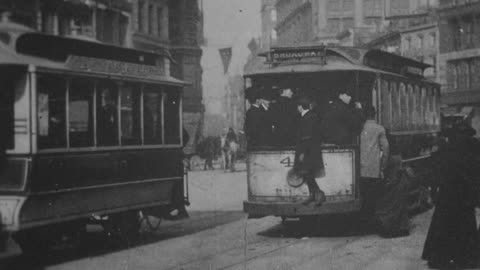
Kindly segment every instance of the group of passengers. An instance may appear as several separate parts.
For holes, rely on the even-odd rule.
[[[389,157],[389,145],[385,128],[376,122],[376,111],[371,105],[364,108],[357,102],[351,103],[352,96],[350,92],[343,90],[338,92],[326,109],[319,113],[309,98],[304,95],[292,101],[292,89],[282,89],[276,102],[271,102],[266,95],[246,94],[252,105],[246,114],[246,134],[251,146],[271,145],[273,140],[286,146],[295,144],[295,159],[293,171],[303,179],[309,190],[309,197],[303,204],[321,205],[325,200],[325,194],[320,189],[314,178],[320,178],[324,172],[321,147],[327,145],[339,145],[360,144],[360,189],[362,200],[362,209],[367,221],[375,222],[380,234],[389,237],[407,235],[409,231],[408,197],[409,191],[408,170],[401,169],[402,161],[399,156]],[[480,207],[480,142],[472,136],[477,132],[467,123],[461,122],[443,132],[444,143],[440,145],[439,150],[432,154],[433,171],[439,183],[438,195],[435,201],[435,208],[422,256],[432,268],[456,267],[463,268],[473,268],[479,266],[480,242],[480,226],[478,230],[475,215],[475,207]]]
[[[383,179],[388,164],[389,146],[385,129],[375,121],[376,115],[375,109],[371,106],[362,107],[361,102],[352,102],[352,93],[347,89],[339,90],[325,107],[315,106],[315,102],[305,95],[300,95],[296,100],[292,100],[293,92],[290,88],[279,89],[279,98],[273,101],[265,94],[250,88],[246,94],[251,105],[246,114],[246,133],[248,140],[248,147],[268,146],[274,144],[285,146],[295,146],[295,159],[293,169],[296,176],[302,177],[309,190],[309,197],[302,204],[320,206],[326,201],[325,194],[319,187],[315,179],[320,178],[325,174],[322,156],[322,146],[347,145],[357,144],[360,137],[361,169],[360,189],[362,194],[362,208],[370,220],[376,209],[376,203],[386,191]],[[407,203],[396,211],[396,216],[392,217],[390,213],[383,215],[381,220],[386,225],[394,218],[408,221],[406,215]],[[404,231],[404,222],[395,222],[397,226],[385,226],[385,230],[395,234]],[[406,196],[406,189],[402,192],[398,192],[389,203],[394,204]]]

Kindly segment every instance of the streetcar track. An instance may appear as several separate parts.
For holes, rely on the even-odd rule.
[[[261,257],[295,245],[305,241],[306,240],[300,239],[292,239],[292,241],[273,249],[258,254],[248,258],[239,262],[234,263],[215,269],[223,270],[250,262]],[[172,267],[166,268],[166,270],[185,269],[186,266],[194,264],[196,262],[205,262],[212,259],[217,256],[228,253],[234,250],[238,249],[245,248],[245,243],[244,245],[240,245],[224,250],[223,251],[200,258],[191,260],[187,262]],[[360,240],[364,236],[357,236],[351,240],[347,240],[346,242],[335,245],[324,252],[307,257],[309,260],[313,258],[318,256],[322,256],[329,252],[333,249],[337,249],[343,247]],[[255,241],[246,243],[247,249],[249,245],[255,245],[270,241],[273,237],[263,236],[266,238]],[[268,225],[264,227],[271,227],[271,225]],[[290,239],[286,239],[287,241]]]
[[[164,270],[183,269],[182,267],[193,263],[197,261],[204,261],[210,259],[211,259],[216,256],[219,255],[227,253],[236,249],[242,248],[245,246],[243,245],[238,245],[218,253],[211,254],[201,258],[191,260],[178,265],[167,268]],[[259,239],[258,241],[248,242],[248,244],[256,244],[268,241],[271,239],[266,237],[265,239]],[[267,225],[263,227],[271,227],[271,223]],[[259,228],[262,229],[264,228]]]
[[[304,241],[306,240],[299,239],[293,243],[265,252],[254,256],[244,261],[232,264],[231,265],[220,268],[217,269],[219,270],[223,270],[240,265],[247,263],[263,256],[266,255],[273,253],[280,250],[299,243]],[[359,240],[363,237],[361,236],[357,236],[351,241],[346,241],[345,243],[337,244],[325,251],[315,255],[309,256],[307,261],[315,257],[322,256],[326,254],[332,250],[333,249],[337,249],[348,245]]]

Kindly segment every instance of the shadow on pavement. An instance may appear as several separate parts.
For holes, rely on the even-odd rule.
[[[106,235],[101,229],[97,229],[92,232],[87,233],[78,245],[74,246],[61,246],[56,248],[47,254],[33,257],[20,255],[0,261],[0,269],[17,270],[32,269],[37,270],[41,270],[48,266],[86,258],[104,255],[149,244],[195,233],[239,220],[245,217],[244,213],[239,211],[235,212],[201,211],[203,212],[191,212],[188,219],[177,221],[163,221],[158,230],[159,231],[142,233],[136,242],[128,244],[122,242],[117,238]]]
[[[356,213],[354,214],[332,215],[328,215],[313,217],[309,217],[297,219],[288,219],[280,224],[258,233],[260,235],[270,237],[290,237],[294,238],[309,237],[341,237],[360,236],[372,234],[375,234],[375,226],[370,222],[362,221],[362,216]]]

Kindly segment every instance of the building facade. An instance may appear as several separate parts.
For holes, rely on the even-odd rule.
[[[477,74],[480,69],[480,1],[464,1],[440,0],[439,13],[439,21],[440,19],[439,32],[440,37],[439,58],[440,65],[439,74],[439,80],[442,85],[442,100],[445,105],[444,114],[464,113],[471,118],[472,125],[477,131],[477,135],[480,134],[480,76]]]
[[[278,0],[276,6],[278,17],[276,29],[278,42],[279,45],[289,45],[307,43],[312,43],[337,44],[351,46],[362,46],[382,34],[390,31],[391,18],[402,15],[412,14],[412,12],[426,8],[435,4],[437,0],[304,0],[300,1],[288,0]]]
[[[4,14],[8,14],[9,19],[13,22],[22,24],[35,30],[49,34],[95,40],[119,46],[132,47],[130,25],[131,4],[126,0],[112,1],[101,0],[95,1],[89,1],[85,0],[81,1],[45,0],[0,0],[0,12]]]

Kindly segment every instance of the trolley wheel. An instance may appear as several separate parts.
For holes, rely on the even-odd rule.
[[[102,224],[103,227],[106,233],[115,237],[119,237],[120,240],[128,245],[130,245],[135,242],[138,238],[140,234],[141,221],[139,211],[134,211],[130,211],[113,214],[108,217],[108,221]]]

